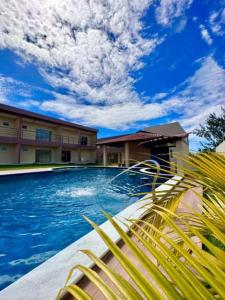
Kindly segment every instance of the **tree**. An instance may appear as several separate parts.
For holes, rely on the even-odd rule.
[[[96,244],[92,250],[81,250],[93,263],[98,268],[90,268],[78,263],[70,272],[64,288],[60,290],[57,299],[61,299],[62,291],[67,292],[75,299],[84,300],[98,299],[97,295],[107,300],[122,300],[126,299],[137,300],[152,299],[156,300],[173,299],[185,300],[189,299],[210,300],[225,299],[224,283],[225,279],[225,211],[224,207],[225,201],[225,179],[223,175],[225,166],[225,158],[216,153],[201,153],[191,156],[186,162],[188,167],[183,169],[184,173],[182,180],[178,177],[174,177],[172,181],[165,183],[166,189],[156,189],[154,194],[146,191],[146,202],[140,202],[146,214],[139,219],[129,221],[122,218],[113,219],[109,214],[105,214],[114,229],[120,237],[121,244],[116,244],[104,230],[86,218],[96,231],[110,251],[117,263],[108,263],[96,256]],[[74,270],[80,270],[92,284],[89,289],[85,289],[85,284],[76,284],[72,282],[71,277]],[[195,200],[193,208],[190,202],[182,206],[182,209],[177,209],[186,193],[191,201]],[[189,195],[191,191],[195,197]]]
[[[207,143],[201,143],[202,147],[201,151],[215,151],[215,149],[219,144],[225,140],[225,106],[221,107],[222,112],[219,116],[212,112],[206,120],[205,125],[200,125],[200,127],[196,129],[195,128],[194,134],[205,139],[206,139]]]

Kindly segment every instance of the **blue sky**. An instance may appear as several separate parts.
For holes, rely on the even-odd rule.
[[[21,1],[1,0],[0,8],[0,102],[71,121],[98,128],[100,137],[130,132],[152,125],[174,121],[178,121],[190,132],[205,120],[211,112],[220,113],[220,108],[225,101],[225,1],[172,0],[151,1],[147,0],[116,0],[112,1],[62,0],[27,0]],[[198,149],[198,138],[191,135],[191,149]]]

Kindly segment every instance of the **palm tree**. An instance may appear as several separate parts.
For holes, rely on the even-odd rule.
[[[108,278],[112,284],[107,284],[95,270],[77,264],[74,269],[79,269],[99,289],[106,299],[209,299],[225,299],[225,291],[224,287],[225,279],[225,196],[225,158],[215,153],[202,153],[186,158],[186,168],[182,169],[184,176],[177,178],[169,191],[161,191],[145,195],[145,203],[146,213],[143,219],[135,220],[129,220],[129,233],[125,232],[117,221],[105,212],[107,218],[118,232],[124,244],[132,255],[133,259],[129,258],[121,249],[119,245],[113,243],[109,236],[90,220],[86,219],[99,234],[124,271],[126,276],[121,275],[90,251],[82,250]],[[71,272],[63,290],[66,291],[76,299],[94,299],[77,284],[67,285],[71,275]],[[185,195],[191,191],[200,206],[193,208],[189,202],[183,203]],[[146,199],[149,199],[149,205],[146,205]],[[177,209],[182,204],[184,209]]]

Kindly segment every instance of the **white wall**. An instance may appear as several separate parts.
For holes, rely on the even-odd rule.
[[[225,155],[225,141],[224,141],[216,147],[216,151],[217,153],[221,153],[221,154]]]

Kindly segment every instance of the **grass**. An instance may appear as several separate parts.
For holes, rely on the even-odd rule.
[[[47,168],[61,167],[68,166],[68,164],[27,164],[23,165],[0,165],[0,171],[13,170],[17,170],[30,169]]]
[[[82,166],[82,164],[24,164],[17,165],[13,164],[15,165],[0,165],[0,171],[17,170],[32,169],[45,168],[49,168],[66,167],[75,165]],[[103,165],[98,163],[94,164],[94,163],[92,164],[83,164],[85,166],[89,167],[94,166],[103,167]],[[110,164],[110,166],[119,166],[117,165],[116,165]]]

